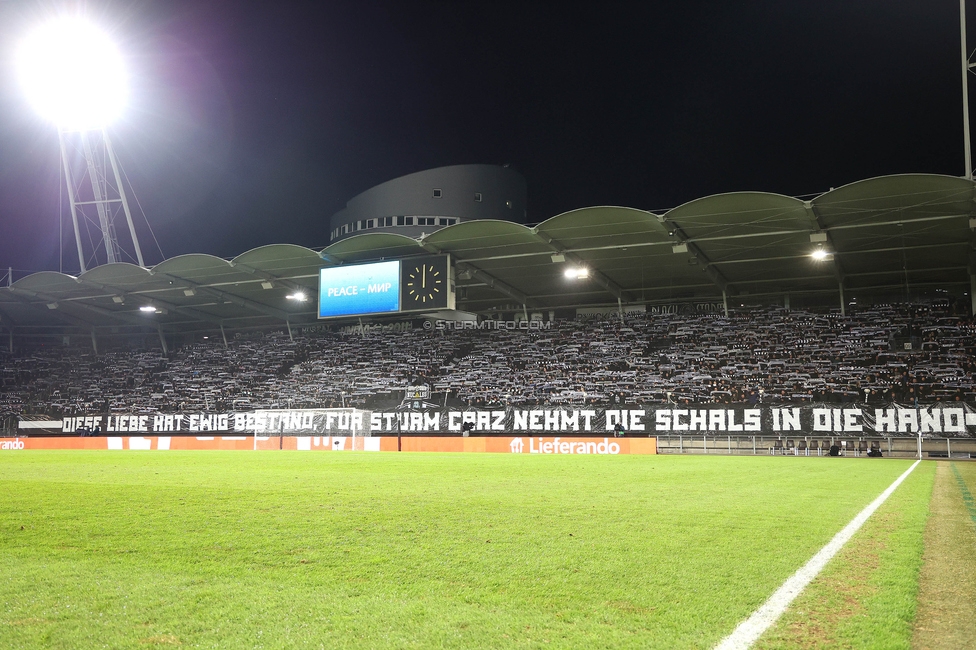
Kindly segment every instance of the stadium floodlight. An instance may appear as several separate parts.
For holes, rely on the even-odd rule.
[[[811,253],[811,257],[816,261],[823,261],[828,257],[828,253],[825,249],[821,248],[817,248]]]
[[[19,79],[31,104],[39,114],[55,123],[60,129],[70,131],[99,129],[105,127],[119,116],[125,105],[127,94],[125,70],[120,52],[104,31],[82,18],[64,16],[38,27],[23,40],[17,53],[16,63]]]
[[[145,305],[140,307],[139,306],[139,310],[143,312],[149,313],[150,312],[154,313],[156,312],[156,308],[154,306],[150,305]]]
[[[62,166],[65,174],[80,269],[84,273],[90,263],[97,264],[100,258],[109,263],[129,261],[145,266],[122,181],[119,164],[105,128],[123,114],[128,98],[127,76],[121,53],[104,30],[79,15],[65,15],[37,27],[24,38],[15,52],[15,70],[29,104],[45,119],[58,127]],[[124,212],[132,247],[128,250],[120,245],[115,226],[115,218]],[[83,237],[81,224],[88,228],[89,210],[97,211],[98,238]],[[104,253],[99,252],[95,241],[104,242]]]
[[[286,299],[293,300],[300,302],[305,302],[307,299],[307,295],[301,291],[297,291],[293,293],[286,295]]]
[[[583,267],[573,267],[567,268],[564,272],[564,276],[569,279],[584,279],[589,276],[589,272],[587,268]]]

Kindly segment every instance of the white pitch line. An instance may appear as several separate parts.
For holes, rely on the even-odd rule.
[[[898,478],[880,495],[860,512],[857,516],[811,559],[785,582],[771,597],[729,635],[716,646],[716,650],[746,650],[752,646],[768,628],[772,626],[786,610],[792,602],[840,550],[868,519],[909,475],[921,461],[918,460]]]

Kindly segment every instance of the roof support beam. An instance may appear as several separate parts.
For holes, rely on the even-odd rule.
[[[183,314],[189,317],[218,325],[222,325],[222,320],[195,309],[178,305],[174,303],[156,298],[150,298],[152,304],[161,306],[168,310]],[[130,294],[114,286],[95,282],[79,277],[78,282],[85,284],[116,294],[123,298],[127,298]]]
[[[709,259],[701,249],[683,230],[677,223],[665,220],[665,225],[672,233],[675,241],[684,244],[687,248],[689,253],[703,265],[702,269],[706,276],[725,294],[730,292],[732,286],[726,277],[716,268],[714,263]]]
[[[481,281],[488,287],[500,292],[524,305],[528,305],[533,304],[529,296],[489,274],[467,263],[458,262],[455,266],[458,270],[470,272],[471,276]]]
[[[489,287],[500,292],[526,306],[530,304],[531,300],[529,296],[470,263],[455,258],[455,269],[458,271],[466,271],[473,277],[479,280]],[[443,252],[437,247],[421,238],[419,241],[420,246],[427,252],[435,254],[442,254]]]
[[[846,275],[846,279],[865,278],[876,276],[895,276],[904,277],[904,271],[901,269],[889,269],[887,270],[853,273]],[[947,267],[910,271],[910,273],[925,272],[955,272],[966,271],[965,267]],[[758,280],[747,280],[737,283],[743,286],[748,285],[761,285],[768,284],[767,280],[762,279]],[[836,279],[831,275],[824,275],[810,275],[805,277],[805,279],[812,280],[825,280]],[[890,283],[887,285],[883,284],[873,285],[869,288],[881,288],[894,286]],[[921,283],[912,281],[912,285],[929,284],[936,285],[939,283]],[[952,284],[964,284],[965,280],[960,280]],[[753,290],[752,295],[758,295]],[[857,287],[860,289],[866,288],[864,287]]]
[[[630,298],[619,285],[599,270],[587,268],[588,275],[594,282],[608,291],[619,303],[626,299],[629,303]],[[570,260],[579,267],[584,267],[585,263],[580,257],[566,253],[565,252],[566,260]]]
[[[811,235],[815,232],[822,232],[828,244],[828,252],[832,253],[828,258],[831,263],[834,274],[842,290],[845,277],[845,272],[837,257],[837,249],[829,232],[828,232],[823,220],[812,201],[805,201],[804,206],[811,226],[815,227],[815,230],[811,229]]]
[[[711,237],[705,236],[685,239],[682,243],[695,244],[706,242],[779,237],[801,234],[807,235],[820,230],[816,222],[804,221],[802,230],[788,230],[766,231],[754,233],[726,234]],[[838,225],[830,227],[830,231],[845,230],[852,230],[892,225],[899,223],[915,223],[941,221],[959,219],[962,215],[950,215],[948,216],[938,216],[915,219],[905,219],[899,222],[896,221]],[[622,244],[568,248],[563,253],[575,253],[592,251],[617,250],[624,248],[632,249],[661,246],[671,246],[674,242],[669,240],[665,242],[637,242]],[[469,263],[550,255],[550,252],[529,252],[527,253],[503,254],[472,258],[466,259]]]
[[[950,244],[941,243],[937,244],[923,244],[911,246],[904,246],[866,249],[853,252],[839,253],[835,251],[832,255],[835,257],[847,255],[861,255],[871,253],[898,252],[905,250],[932,249],[945,249],[951,246],[957,246],[965,245],[960,243]],[[714,266],[758,262],[765,262],[781,260],[797,260],[810,257],[806,254],[801,255],[792,255],[726,260],[719,262],[712,262]],[[845,278],[850,274],[844,273]]]
[[[303,290],[305,288],[292,281],[261,270],[246,264],[231,262],[231,266],[252,274],[267,281],[279,284],[288,288],[294,291]]]
[[[621,287],[605,274],[597,269],[592,269],[588,268],[590,278],[609,292],[615,298],[619,301],[625,301],[630,302],[631,299]],[[571,252],[559,242],[542,234],[535,227],[531,231],[538,239],[546,244],[550,248],[553,253],[560,254],[564,256],[566,260],[580,267],[586,267],[585,261],[575,254]]]
[[[27,290],[17,287],[9,287],[10,292],[20,300],[32,306],[38,306],[38,303],[28,300],[26,296],[36,298],[47,304],[56,303],[61,303],[75,305],[83,310],[91,312],[103,318],[126,321],[131,324],[148,325],[144,320],[136,316],[122,312],[117,312],[81,302],[60,300],[56,297],[44,293]],[[82,326],[87,329],[92,327],[92,323],[59,309],[55,309],[57,317],[73,324]]]
[[[905,218],[898,216],[900,218],[883,221],[869,221],[857,223],[841,224],[834,225],[829,228],[830,231],[845,230],[851,230],[892,226],[896,226],[900,224],[913,224],[956,220],[964,218],[969,215],[965,213],[955,213],[934,216],[922,217],[911,217]]]
[[[283,321],[289,321],[293,314],[250,300],[244,297],[211,287],[203,285],[175,275],[166,273],[157,273],[163,277],[168,278],[183,285],[183,289],[192,289],[204,292],[242,307],[245,307]]]
[[[162,327],[159,325],[157,325],[157,330],[164,356],[169,356],[169,351],[164,333]]]
[[[714,265],[709,261],[702,269],[705,274],[723,293],[727,293],[732,290],[732,286],[722,273],[718,271]],[[700,259],[703,254],[699,251],[698,255]]]

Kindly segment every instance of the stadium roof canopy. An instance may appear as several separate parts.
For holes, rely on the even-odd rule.
[[[703,197],[660,214],[624,207],[588,207],[561,214],[532,227],[504,221],[466,221],[417,239],[380,231],[353,236],[318,251],[292,244],[273,244],[250,250],[229,261],[205,254],[190,254],[169,259],[149,269],[123,263],[99,266],[77,277],[54,272],[37,272],[0,289],[0,323],[6,330],[39,327],[84,328],[157,326],[166,331],[252,327],[316,322],[315,296],[320,267],[447,252],[455,259],[458,309],[484,313],[495,310],[542,309],[691,301],[720,301],[727,298],[816,295],[841,297],[872,293],[944,291],[958,296],[968,291],[976,268],[974,229],[976,186],[972,181],[950,176],[914,174],[871,178],[836,189],[807,201],[771,193],[739,192]],[[567,279],[566,269],[586,267],[588,279]],[[303,303],[285,297],[304,290],[310,299]],[[810,253],[819,248],[828,256],[815,261]]]

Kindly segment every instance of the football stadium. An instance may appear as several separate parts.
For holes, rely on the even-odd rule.
[[[266,635],[267,646],[630,647],[757,647],[907,647],[917,635],[953,642],[970,638],[971,577],[976,469],[973,291],[973,181],[958,178],[910,175],[866,180],[807,201],[777,195],[740,193],[702,198],[661,215],[623,207],[582,208],[531,226],[501,219],[466,219],[465,212],[371,215],[355,220],[363,229],[320,250],[272,244],[229,259],[187,254],[148,268],[124,263],[102,264],[76,277],[47,271],[20,278],[0,290],[3,354],[4,597],[7,647],[158,644],[251,647]],[[416,236],[370,227],[402,218],[459,221]],[[917,631],[920,616],[945,618],[951,624]],[[782,589],[803,593],[775,611]],[[441,193],[474,191],[436,179]]]
[[[610,205],[584,206],[537,221],[528,219],[526,177],[508,165],[470,164],[437,167],[394,178],[357,195],[329,219],[327,247],[269,243],[228,258],[193,252],[145,264],[108,135],[103,129],[78,145],[104,154],[70,157],[70,132],[59,133],[67,186],[105,164],[93,196],[70,196],[80,272],[7,272],[0,290],[0,648],[191,647],[244,648],[965,648],[976,644],[976,463],[976,185],[971,176],[910,173],[872,177],[803,197],[747,190],[704,196],[664,211]],[[95,240],[80,235],[85,220],[95,224]]]

